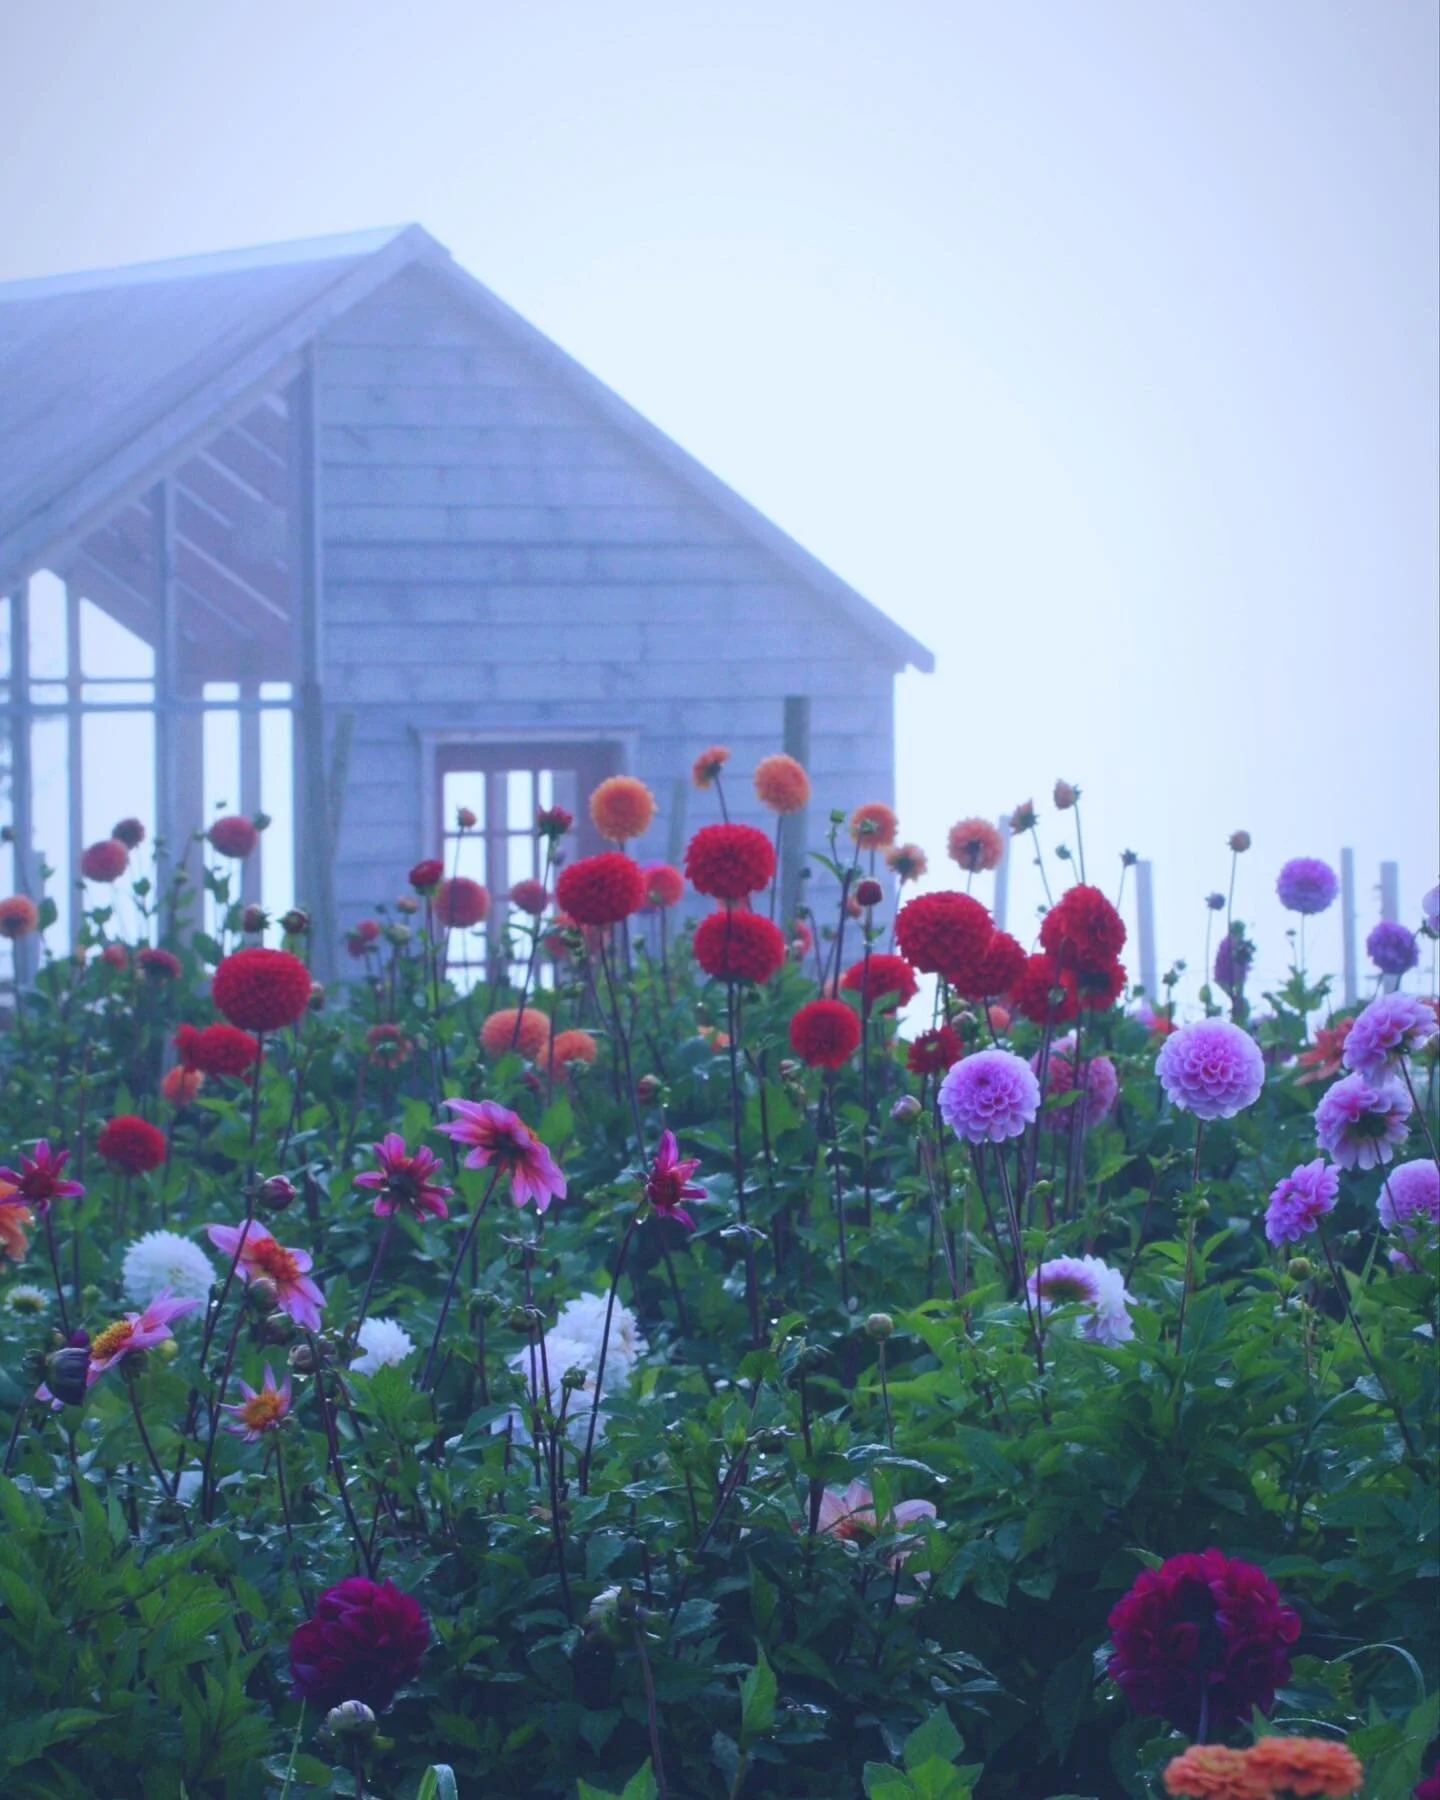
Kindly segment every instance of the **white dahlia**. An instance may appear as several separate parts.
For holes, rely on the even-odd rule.
[[[217,1272],[205,1252],[190,1240],[167,1230],[154,1230],[133,1242],[125,1253],[122,1266],[122,1283],[126,1298],[142,1309],[165,1291],[176,1298],[205,1301],[217,1279]]]

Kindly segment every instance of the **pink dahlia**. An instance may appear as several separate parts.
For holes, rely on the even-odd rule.
[[[1080,1304],[1089,1310],[1081,1329],[1081,1337],[1110,1346],[1129,1341],[1134,1335],[1129,1309],[1134,1299],[1126,1289],[1123,1275],[1099,1258],[1088,1256],[1062,1257],[1042,1262],[1026,1283],[1030,1298],[1043,1317],[1059,1305]]]
[[[1320,1218],[1334,1209],[1339,1190],[1339,1174],[1321,1157],[1297,1167],[1277,1184],[1270,1196],[1266,1214],[1266,1235],[1272,1245],[1299,1241],[1315,1229]]]
[[[1109,1115],[1118,1097],[1119,1081],[1113,1062],[1107,1056],[1097,1055],[1084,1063],[1084,1101],[1071,1100],[1068,1104],[1050,1109],[1041,1114],[1042,1129],[1069,1131],[1077,1104],[1082,1106],[1081,1129],[1088,1132]],[[1076,1094],[1075,1039],[1073,1034],[1052,1046],[1046,1068],[1045,1095],[1046,1099]],[[1030,1059],[1030,1066],[1039,1074],[1040,1059],[1038,1053]]]
[[[170,1323],[193,1311],[202,1303],[198,1299],[176,1299],[164,1290],[140,1312],[127,1312],[124,1319],[105,1328],[92,1341],[89,1347],[89,1369],[87,1375],[87,1386],[93,1385],[96,1380],[126,1354],[150,1348],[172,1337]]]
[[[1413,1102],[1399,1083],[1383,1081],[1372,1083],[1356,1073],[1333,1084],[1321,1098],[1314,1115],[1317,1143],[1343,1168],[1369,1169],[1392,1159],[1394,1150],[1405,1142]]]
[[[1204,1120],[1229,1118],[1254,1103],[1263,1088],[1265,1073],[1262,1055],[1255,1040],[1233,1023],[1218,1019],[1205,1019],[1184,1026],[1164,1041],[1157,1058],[1156,1071],[1165,1092],[1174,1104]]]
[[[646,1177],[645,1192],[647,1201],[658,1216],[675,1220],[689,1230],[695,1230],[695,1221],[681,1203],[685,1200],[707,1198],[707,1190],[689,1179],[700,1165],[700,1159],[683,1159],[679,1157],[677,1139],[667,1128],[662,1134],[656,1156]]]
[[[1008,1051],[993,1049],[976,1053],[953,1065],[941,1084],[937,1101],[943,1118],[957,1136],[972,1143],[991,1141],[999,1143],[1019,1135],[1036,1117],[1041,1097],[1034,1073],[1023,1059]]]
[[[513,1204],[520,1207],[533,1198],[539,1214],[547,1210],[552,1198],[563,1199],[568,1188],[564,1176],[545,1145],[516,1114],[492,1101],[473,1102],[452,1098],[443,1103],[460,1116],[435,1128],[470,1149],[464,1161],[467,1167],[477,1168],[495,1165],[510,1178]]]
[[[1440,1224],[1440,1167],[1434,1160],[1414,1160],[1392,1166],[1385,1175],[1377,1201],[1377,1210],[1381,1221],[1386,1227],[1410,1234],[1427,1226],[1432,1228]]]
[[[211,1242],[226,1255],[236,1259],[236,1272],[244,1283],[266,1276],[276,1284],[278,1306],[306,1330],[320,1329],[320,1310],[325,1304],[323,1292],[308,1274],[314,1263],[308,1251],[283,1247],[267,1229],[252,1221],[240,1228],[214,1224],[206,1228]]]
[[[435,1181],[440,1165],[433,1152],[423,1145],[410,1154],[403,1138],[392,1131],[372,1147],[380,1168],[355,1176],[355,1185],[375,1192],[373,1211],[376,1216],[387,1217],[404,1208],[419,1220],[428,1216],[442,1219],[448,1217],[447,1201],[454,1190]]]
[[[277,1430],[292,1408],[292,1386],[289,1376],[277,1387],[273,1373],[267,1363],[263,1372],[262,1387],[257,1391],[242,1380],[237,1380],[242,1397],[240,1403],[222,1404],[220,1410],[232,1415],[234,1422],[226,1425],[224,1430],[239,1436],[247,1443],[260,1442],[267,1433]]]
[[[8,1199],[31,1206],[43,1216],[53,1199],[84,1197],[85,1189],[79,1182],[61,1179],[61,1172],[70,1154],[67,1149],[55,1149],[45,1140],[36,1143],[33,1158],[20,1154],[20,1171],[7,1167],[0,1167],[0,1182],[7,1183],[12,1191]]]

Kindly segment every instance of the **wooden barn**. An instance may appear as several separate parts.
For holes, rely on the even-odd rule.
[[[246,896],[281,909],[296,897],[315,911],[317,965],[333,967],[338,931],[400,891],[410,863],[451,843],[457,806],[478,815],[460,864],[499,894],[531,870],[533,807],[554,800],[575,810],[587,850],[587,789],[611,771],[635,772],[653,787],[661,812],[637,855],[666,858],[701,815],[680,781],[697,751],[715,741],[732,747],[736,814],[759,819],[747,776],[759,757],[784,746],[806,761],[815,787],[808,819],[794,820],[785,860],[792,883],[802,845],[822,842],[830,808],[893,795],[893,678],[908,665],[929,670],[931,654],[475,280],[424,230],[407,228],[0,286],[0,596],[4,596],[12,886],[34,893],[43,852],[66,931],[81,850],[125,812],[148,816],[162,845],[183,846],[220,805],[275,820],[243,873]]]

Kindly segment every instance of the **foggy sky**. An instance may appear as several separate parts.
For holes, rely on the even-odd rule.
[[[415,0],[408,5],[57,2],[0,14],[0,58],[10,75],[0,119],[0,278],[99,266],[417,219],[511,303],[938,653],[938,673],[899,683],[899,811],[942,879],[944,829],[965,813],[1000,814],[1063,774],[1083,787],[1089,873],[1113,891],[1124,846],[1155,860],[1162,958],[1201,959],[1205,891],[1226,885],[1228,832],[1251,830],[1236,909],[1258,927],[1265,978],[1287,960],[1273,874],[1287,856],[1357,849],[1364,931],[1380,858],[1399,859],[1405,918],[1437,876],[1437,588],[1440,584],[1438,15],[1434,0],[995,4],[574,5]],[[1311,931],[1312,963],[1338,964],[1338,907]],[[1022,863],[1010,913],[1022,936],[1039,891]]]

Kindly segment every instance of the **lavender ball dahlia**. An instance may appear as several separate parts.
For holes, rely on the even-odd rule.
[[[1333,869],[1321,859],[1301,857],[1287,862],[1282,868],[1277,879],[1277,893],[1283,906],[1288,910],[1305,915],[1322,913],[1332,904],[1339,890],[1338,879]]]
[[[1373,964],[1385,975],[1402,976],[1417,965],[1419,958],[1419,947],[1415,934],[1402,924],[1394,921],[1382,920],[1373,927],[1366,939],[1366,951]]]
[[[1394,1150],[1406,1140],[1412,1103],[1402,1086],[1388,1081],[1372,1083],[1355,1073],[1335,1083],[1322,1097],[1315,1111],[1316,1142],[1343,1168],[1369,1169],[1392,1159]]]
[[[1035,1074],[1023,1059],[1007,1051],[994,1049],[975,1053],[953,1066],[940,1086],[938,1102],[942,1116],[959,1138],[972,1143],[990,1141],[999,1143],[1020,1135],[1038,1112],[1041,1097]]]
[[[1227,1020],[1207,1019],[1184,1026],[1166,1039],[1157,1058],[1156,1071],[1170,1102],[1204,1120],[1229,1118],[1254,1103],[1263,1088],[1265,1072],[1260,1048],[1248,1034]]]
[[[1422,1159],[1394,1165],[1385,1176],[1377,1200],[1377,1210],[1380,1220],[1386,1227],[1408,1233],[1440,1226],[1440,1167],[1434,1160]]]
[[[1299,1241],[1316,1228],[1319,1218],[1333,1210],[1339,1191],[1339,1175],[1321,1157],[1297,1167],[1277,1184],[1271,1194],[1266,1213],[1266,1235],[1272,1246]]]
[[[1403,1058],[1421,1049],[1437,1032],[1437,1017],[1432,1005],[1413,996],[1397,992],[1378,996],[1356,1017],[1343,1046],[1343,1061],[1348,1070],[1373,1084],[1387,1080],[1396,1073]]]

